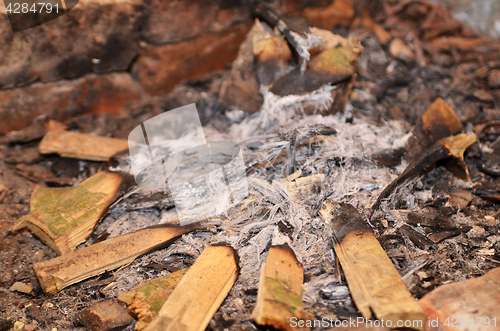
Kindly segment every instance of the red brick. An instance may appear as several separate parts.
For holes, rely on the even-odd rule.
[[[156,45],[160,44],[175,43],[199,36],[206,33],[220,32],[229,29],[232,25],[243,22],[249,23],[251,17],[248,6],[241,6],[243,1],[231,0],[202,1],[198,0],[151,0],[147,10],[142,31],[143,38],[148,42]]]
[[[80,2],[66,14],[59,17],[42,25],[18,32],[12,33],[6,13],[0,10],[0,38],[1,42],[0,59],[0,89],[24,85],[37,81],[47,82],[63,79],[80,77],[88,73],[100,73],[127,69],[138,53],[139,31],[142,20],[142,0],[87,0]]]
[[[51,83],[38,83],[25,87],[0,91],[0,134],[19,129],[32,123],[35,117],[42,115],[47,115],[58,120],[63,120],[84,113],[102,113],[106,112],[115,113],[121,109],[127,101],[139,99],[140,95],[139,89],[129,74],[123,73],[114,73],[112,74],[100,75],[90,74],[78,79],[70,81],[65,80]]]
[[[226,65],[235,59],[240,45],[251,26],[239,25],[227,31],[211,34],[207,34],[191,40],[176,44],[163,46],[159,47],[155,46],[147,45],[140,51],[140,55],[132,70],[133,74],[137,77],[145,92],[149,95],[161,95],[166,93],[182,80],[198,78],[210,72],[225,69]]]
[[[326,6],[332,3],[332,0],[285,0],[275,9],[280,12],[283,13],[293,14],[308,7]]]
[[[319,7],[309,7],[302,11],[302,16],[309,21],[312,25],[320,28],[329,29],[337,25],[349,25],[352,21],[354,17],[355,13],[352,3],[352,0],[334,0],[330,5]]]
[[[460,282],[443,285],[424,296],[419,302],[424,311],[427,320],[425,326],[425,331],[469,331],[467,330],[481,331],[498,330],[500,327],[500,268],[495,268],[481,277],[470,279]],[[478,317],[488,317],[490,320],[490,327],[485,327],[484,320],[480,326]],[[460,318],[465,318],[466,326],[460,326]],[[453,327],[454,317],[458,318],[458,322]],[[468,325],[473,317],[474,326]],[[437,319],[439,323],[436,327],[433,321]],[[493,318],[496,318],[496,328],[493,323]],[[448,318],[449,325],[444,325]]]

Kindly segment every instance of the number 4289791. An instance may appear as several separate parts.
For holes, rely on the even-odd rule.
[[[33,3],[30,7],[28,3],[9,3],[6,9],[6,13],[20,13],[18,14],[25,13],[23,14],[32,13],[43,13],[41,12],[51,13],[54,11],[55,13],[59,13],[59,7],[57,3],[54,5],[51,3]]]

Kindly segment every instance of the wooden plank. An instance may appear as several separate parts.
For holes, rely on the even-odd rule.
[[[213,246],[207,248],[196,260],[163,305],[157,317],[146,327],[143,331],[160,331],[165,330],[200,331],[205,330],[213,316],[226,297],[236,280],[239,270],[236,253],[234,249],[228,246]]]
[[[462,132],[463,128],[460,120],[452,108],[441,98],[437,98],[420,117],[412,131],[413,133],[406,148],[407,152],[408,152],[405,158],[408,160],[414,160],[421,154],[440,139]]]
[[[14,231],[26,226],[48,246],[61,255],[71,252],[81,243],[85,241],[91,233],[95,225],[119,193],[122,182],[122,178],[119,174],[101,171],[86,180],[74,188],[49,188],[37,186],[33,192],[30,203],[30,213],[20,218],[13,227]]]
[[[73,284],[89,278],[120,267],[130,263],[138,257],[153,250],[166,245],[181,235],[195,229],[194,224],[189,227],[157,227],[144,229],[117,237],[106,240],[98,243],[47,261],[36,263],[33,267],[43,291],[48,295],[56,293],[64,288]]]
[[[415,245],[421,249],[426,250],[430,248],[437,248],[437,247],[431,239],[430,239],[425,235],[415,230],[411,227],[405,224],[403,224],[399,229],[400,232],[408,237]]]
[[[98,161],[109,161],[110,157],[129,148],[128,140],[99,136],[95,136],[82,133],[63,130],[57,128],[46,133],[39,145],[39,152],[42,154],[52,154],[56,153],[63,157],[67,157],[85,160]]]
[[[426,171],[429,171],[438,161],[445,160],[449,160],[447,168],[459,177],[470,181],[470,175],[467,166],[464,161],[464,153],[466,149],[476,141],[476,135],[472,134],[468,136],[465,134],[459,134],[457,135],[448,137],[440,140],[433,145],[428,149],[414,161],[410,163],[403,173],[388,185],[384,189],[372,207],[372,215],[379,207],[382,200],[388,197],[397,186],[416,177]]]
[[[466,190],[460,190],[447,195],[449,196],[448,200],[447,205],[457,208],[461,210],[465,209],[473,199],[474,195],[470,192]]]
[[[442,231],[433,233],[428,236],[434,243],[439,243],[440,241],[460,235],[461,233],[465,233],[472,229],[472,227],[471,226],[463,225],[455,229]]]
[[[251,318],[256,324],[271,326],[279,330],[304,330],[309,328],[292,327],[291,318],[297,318],[297,320],[312,320],[314,316],[303,309],[302,296],[303,272],[303,267],[298,261],[293,251],[287,244],[279,246],[274,246],[270,248],[268,257],[266,262],[262,264],[256,305],[252,313]]]
[[[127,292],[118,294],[118,299],[123,302],[125,302],[130,310],[137,315],[138,321],[135,326],[135,329],[139,331],[145,328],[158,314],[163,305],[175,288],[181,279],[190,268],[185,268],[165,276],[157,278],[144,282]]]
[[[422,309],[408,291],[398,272],[372,232],[357,210],[352,205],[325,201],[319,212],[321,218],[332,230],[335,243],[335,252],[344,272],[354,302],[364,318],[369,319],[372,315],[372,310],[378,319],[390,320],[394,326],[400,320],[422,321],[424,325],[424,315]]]
[[[425,226],[438,229],[444,229],[446,230],[455,229],[457,226],[452,218],[440,215],[435,212],[408,212],[405,210],[399,212],[407,213],[406,222],[413,225],[418,226]]]
[[[304,177],[300,177],[302,171],[300,170],[279,181],[284,184],[285,184],[286,188],[292,199],[300,200],[313,194],[317,193],[322,185],[325,181],[325,177],[324,174],[317,174],[309,176]]]

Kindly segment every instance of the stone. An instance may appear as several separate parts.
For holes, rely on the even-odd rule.
[[[399,59],[405,62],[410,62],[414,60],[415,59],[415,55],[412,50],[408,47],[404,41],[398,38],[396,38],[391,41],[389,48],[389,51],[392,56],[397,59]]]
[[[24,323],[20,321],[16,321],[14,324],[13,330],[19,330],[23,329],[24,325]]]
[[[0,11],[0,40],[2,40],[2,50],[0,54],[0,89],[24,85],[38,81],[46,82],[80,77],[88,73],[102,73],[111,71],[126,70],[137,55],[139,40],[139,32],[142,21],[142,0],[108,0],[104,1],[90,0],[80,3],[69,12],[56,19],[30,29],[13,33],[9,25],[9,21],[6,13]]]
[[[176,0],[153,0],[149,2],[148,12],[145,16],[142,31],[142,36],[147,42],[155,45],[176,43],[201,36],[206,33],[214,33],[224,31],[230,29],[233,25],[244,22],[250,23],[249,7],[242,5],[242,1],[232,0],[203,1],[195,0],[186,0],[182,1]]]
[[[236,58],[240,44],[244,39],[250,27],[246,25],[238,25],[227,31],[204,35],[194,39],[176,44],[157,47],[158,46],[146,45],[140,50],[140,55],[132,69],[133,74],[137,77],[144,90],[147,94],[152,96],[165,94],[171,90],[182,80],[199,78],[210,72],[225,69],[226,65]]]
[[[470,330],[481,331],[492,330],[498,328],[498,318],[500,315],[500,268],[496,268],[491,270],[482,277],[474,278],[459,282],[443,285],[424,296],[419,302],[425,313],[427,319],[424,326],[426,331],[443,330],[452,331],[463,331]],[[486,326],[486,318],[488,318],[490,323]],[[461,324],[461,318],[466,322]],[[493,324],[496,317],[496,326]]]
[[[140,99],[140,93],[138,87],[129,74],[125,73],[111,73],[113,74],[100,75],[90,74],[72,81],[66,80],[48,83],[36,83],[26,87],[0,91],[0,131],[0,135],[30,125],[37,116],[44,115],[58,120],[62,120],[86,113],[117,113],[128,101]]]
[[[82,311],[78,315],[78,320],[87,328],[92,331],[97,331],[120,330],[134,321],[130,314],[128,309],[122,306],[117,300],[113,299],[114,300],[102,301]]]
[[[31,283],[26,284],[21,282],[15,282],[9,289],[10,291],[14,291],[23,293],[27,294],[31,293],[32,289],[32,287]]]

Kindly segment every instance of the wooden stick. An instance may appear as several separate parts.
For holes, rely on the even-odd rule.
[[[313,319],[313,315],[303,310],[302,297],[303,267],[297,260],[293,251],[287,244],[279,246],[275,246],[270,248],[268,257],[266,262],[262,264],[257,301],[256,305],[252,313],[251,319],[260,325],[267,325],[280,330],[296,330],[292,326],[291,319],[295,317],[298,320],[308,320]],[[299,331],[305,328],[298,328]]]
[[[75,187],[69,188],[48,188],[37,186],[33,192],[30,203],[30,213],[20,218],[13,228],[14,231],[24,227],[27,227],[46,244],[60,255],[66,254],[73,251],[78,245],[86,240],[99,220],[119,193],[123,178],[118,174],[101,171]]]
[[[443,240],[446,239],[457,236],[463,233],[467,232],[473,228],[470,226],[465,225],[463,226],[459,226],[459,227],[455,229],[442,231],[433,233],[429,235],[429,237],[434,243],[438,243]]]
[[[406,147],[407,153],[405,157],[409,162],[414,160],[439,140],[462,132],[463,128],[459,118],[450,106],[441,98],[437,98],[420,117],[412,131],[413,133]]]
[[[305,37],[303,33],[297,31],[293,31],[286,23],[268,4],[264,2],[258,1],[255,7],[252,8],[253,14],[267,22],[269,24],[275,27],[284,35],[286,39],[298,54],[300,58],[300,63],[304,63],[310,60],[310,55],[309,50],[304,47],[300,39]]]
[[[98,243],[47,261],[36,263],[33,267],[43,291],[48,295],[56,293],[68,286],[89,278],[120,267],[130,263],[140,256],[153,250],[166,245],[181,235],[194,229],[194,226],[188,227],[171,227],[157,227],[144,229],[106,240]]]
[[[378,319],[390,320],[394,326],[399,321],[409,320],[414,321],[422,321],[422,327],[425,319],[422,309],[408,291],[398,272],[370,229],[364,221],[358,211],[352,205],[325,201],[319,212],[321,218],[333,231],[333,236],[335,244],[335,253],[341,264],[349,288],[354,301],[364,318],[369,319],[372,315],[372,310]]]
[[[452,168],[459,177],[470,180],[470,175],[466,164],[465,164],[463,155],[466,149],[476,141],[476,135],[472,134],[468,136],[465,134],[460,134],[448,137],[440,140],[428,149],[417,159],[409,164],[405,171],[386,187],[379,196],[372,208],[372,215],[379,207],[382,200],[388,197],[397,186],[416,177],[422,173],[429,170],[439,161],[449,159],[454,162]]]
[[[420,226],[425,226],[437,229],[443,229],[447,230],[454,229],[457,227],[453,219],[449,217],[442,216],[434,212],[433,213],[425,212],[409,212],[405,210],[401,210],[400,213],[407,213],[406,220],[407,223],[417,226],[422,225]]]
[[[181,279],[190,268],[184,268],[168,275],[150,280],[142,283],[127,292],[118,294],[118,299],[123,302],[125,302],[130,310],[138,316],[138,321],[135,326],[135,329],[139,331],[145,328],[158,314],[163,305],[178,284]]]
[[[325,178],[324,174],[317,174],[305,177],[301,177],[302,171],[300,170],[279,181],[286,185],[287,190],[292,198],[298,200],[302,199],[311,195],[317,193],[322,184],[325,182]]]
[[[399,228],[399,231],[408,237],[415,245],[421,249],[426,250],[430,248],[432,248],[436,249],[437,247],[431,239],[430,239],[425,235],[415,230],[411,227],[405,224]]]
[[[98,161],[109,161],[112,156],[129,148],[128,140],[98,136],[58,129],[55,129],[48,132],[39,144],[39,152],[42,154],[51,154],[56,153],[63,157],[67,157],[85,160]]]
[[[186,331],[200,331],[205,330],[213,316],[226,297],[236,280],[239,270],[236,252],[230,246],[210,246],[201,254],[167,299],[156,318],[146,327],[143,331],[181,330]]]

